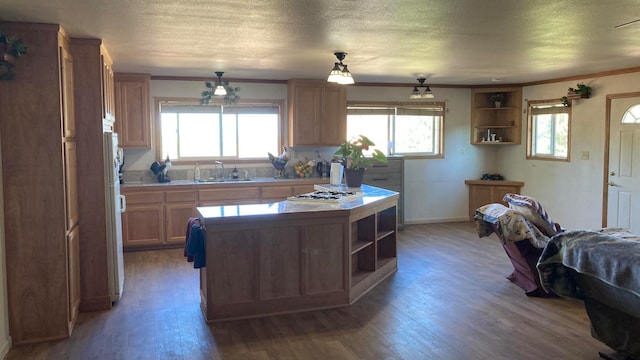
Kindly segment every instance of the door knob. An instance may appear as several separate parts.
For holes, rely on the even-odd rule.
[[[608,184],[610,186],[618,186],[615,182],[611,181],[609,181]]]
[[[615,174],[616,176],[615,171],[610,171],[609,175],[611,176],[615,176]]]

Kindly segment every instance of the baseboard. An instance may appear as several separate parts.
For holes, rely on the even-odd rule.
[[[437,223],[458,222],[465,222],[472,221],[467,217],[463,217],[459,218],[448,218],[432,219],[410,220],[406,220],[405,218],[405,225],[413,225],[422,224]]]
[[[8,353],[12,345],[11,338],[10,336],[4,339],[1,339],[0,346],[0,359],[4,359]]]

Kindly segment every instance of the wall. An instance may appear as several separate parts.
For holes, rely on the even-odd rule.
[[[7,296],[6,275],[5,244],[4,215],[3,187],[1,159],[0,155],[0,359],[2,359],[8,352],[11,346],[11,340],[9,332],[8,311]]]
[[[468,191],[464,183],[464,179],[477,179],[485,172],[497,172],[499,169],[495,160],[496,150],[490,147],[474,147],[469,144],[470,104],[470,90],[462,88],[433,88],[436,97],[434,101],[446,101],[447,105],[445,120],[445,159],[408,160],[405,164],[405,191],[411,196],[406,196],[406,223],[412,223],[466,220],[468,212]],[[407,102],[411,87],[389,87],[347,86],[347,97],[349,101],[365,100],[396,101]],[[152,80],[150,85],[152,108],[154,97],[185,97],[198,98],[204,87],[203,81],[186,81]],[[239,94],[242,99],[275,99],[286,100],[287,91],[286,84],[260,84],[240,83],[241,90]],[[160,159],[155,159],[155,142],[153,150],[126,150],[124,171],[147,170],[152,162]],[[293,149],[294,157],[315,159],[315,150],[321,150],[325,154],[333,154],[332,149]],[[270,167],[265,154],[265,166]]]
[[[570,162],[526,160],[526,140],[519,146],[513,149],[501,149],[499,155],[501,171],[508,177],[520,179],[525,181],[523,193],[534,197],[541,202],[554,220],[569,229],[582,228],[601,228],[603,196],[603,186],[605,142],[606,95],[638,91],[639,73],[628,74],[579,80],[593,88],[591,99],[582,99],[572,102]],[[578,81],[564,82],[526,87],[523,90],[523,99],[533,100],[558,98],[566,94],[568,87],[574,87]],[[523,139],[526,139],[526,115],[523,114]],[[589,152],[589,160],[581,159],[582,152]]]

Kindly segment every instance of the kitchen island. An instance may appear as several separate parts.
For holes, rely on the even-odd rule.
[[[261,316],[346,306],[353,303],[387,277],[397,270],[397,254],[396,250],[398,193],[370,186],[363,185],[356,196],[336,201],[289,200],[276,203],[198,207],[197,211],[205,233],[206,249],[206,267],[200,269],[201,307],[207,322]]]

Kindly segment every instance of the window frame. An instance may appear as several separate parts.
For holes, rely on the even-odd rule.
[[[534,126],[533,121],[533,113],[532,108],[537,105],[546,104],[553,105],[562,104],[562,99],[544,99],[542,100],[531,100],[527,101],[527,135],[526,158],[528,160],[540,160],[551,161],[570,162],[571,158],[571,122],[572,114],[571,107],[564,107],[568,115],[567,126],[567,154],[566,158],[552,155],[533,155]]]
[[[444,130],[445,119],[447,110],[445,101],[415,102],[382,101],[347,101],[347,108],[360,106],[367,107],[391,107],[395,108],[400,107],[412,108],[421,107],[442,107],[442,114],[438,125],[440,130],[438,142],[439,154],[426,154],[422,153],[418,154],[414,153],[405,153],[395,152],[392,154],[386,154],[393,156],[395,155],[404,157],[404,159],[440,159],[445,157]],[[395,131],[395,119],[394,122],[388,130],[391,133]],[[346,118],[345,121],[349,121]]]
[[[166,97],[154,97],[154,130],[155,152],[157,159],[164,159],[165,155],[161,154],[162,144],[161,104],[171,102],[187,105],[200,105],[200,98]],[[285,131],[286,120],[284,114],[284,108],[285,102],[281,99],[240,99],[235,105],[274,105],[278,106],[278,150],[284,146],[286,136]],[[192,165],[209,161],[231,161],[235,164],[242,164],[266,161],[267,158],[266,153],[264,157],[251,158],[223,157],[209,157],[195,158],[187,160],[172,160],[172,164],[177,165]],[[224,101],[215,99],[217,100],[209,102],[209,106],[225,106]]]

